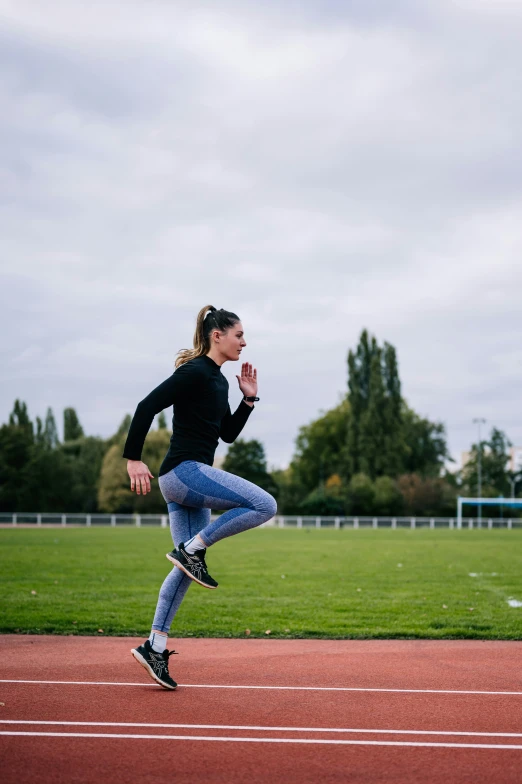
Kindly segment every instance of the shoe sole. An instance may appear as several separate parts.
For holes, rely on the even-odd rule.
[[[135,660],[139,663],[146,669],[148,673],[159,685],[168,690],[175,690],[178,686],[171,686],[162,681],[154,672],[147,662],[136,649],[131,649],[131,653]]]
[[[203,587],[210,589],[214,589],[218,586],[211,586],[203,582],[191,574],[185,567],[185,566],[169,554],[166,554],[167,559],[177,566],[180,569],[191,579],[195,582],[199,584]]]

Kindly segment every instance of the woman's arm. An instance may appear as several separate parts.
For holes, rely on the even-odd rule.
[[[128,459],[127,469],[131,480],[131,489],[139,494],[140,490],[145,494],[150,491],[150,478],[154,478],[147,467],[141,460],[141,454],[146,437],[155,415],[166,408],[196,395],[199,380],[199,373],[194,367],[186,363],[178,368],[172,375],[153,390],[138,405],[131,423],[122,456]]]
[[[240,434],[254,406],[252,402],[247,402],[243,400],[235,412],[231,415],[231,410],[229,405],[227,412],[221,421],[220,432],[220,437],[227,443],[232,443]],[[256,396],[258,390],[257,371],[250,363],[243,363],[240,376],[235,376],[238,380],[240,390],[246,396]]]
[[[243,429],[254,406],[253,403],[242,401],[233,415],[229,405],[227,412],[221,421],[220,432],[221,439],[227,443],[232,443],[239,435]]]
[[[142,400],[138,404],[130,426],[122,456],[131,460],[140,460],[144,442],[155,415],[173,404],[176,385],[176,372],[153,390]]]

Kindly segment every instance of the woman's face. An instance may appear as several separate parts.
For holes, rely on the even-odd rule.
[[[243,326],[242,326],[241,322],[237,322],[224,333],[220,333],[219,348],[221,354],[227,359],[232,361],[240,359],[242,349],[247,345],[244,336]]]

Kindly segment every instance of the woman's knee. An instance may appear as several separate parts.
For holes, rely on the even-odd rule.
[[[269,493],[265,491],[262,491],[262,494],[258,500],[256,507],[257,511],[262,514],[266,521],[270,519],[276,515],[277,511],[277,503],[274,497]]]

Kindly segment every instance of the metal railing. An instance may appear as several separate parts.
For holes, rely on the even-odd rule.
[[[469,517],[463,518],[459,526],[458,518],[436,517],[317,516],[279,515],[264,523],[263,527],[293,528],[374,529],[416,529],[423,528],[434,529],[445,528],[452,529],[463,528],[470,529],[481,528],[488,529],[505,528],[509,529],[522,528],[522,518],[486,518]],[[168,514],[97,514],[75,513],[8,513],[2,512],[0,516],[0,526],[47,527],[118,527],[125,526],[148,527],[168,527]],[[212,515],[212,520],[218,515]]]

